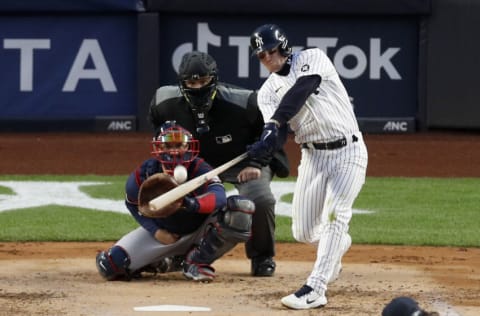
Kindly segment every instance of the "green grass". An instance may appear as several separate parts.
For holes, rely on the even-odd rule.
[[[427,245],[436,246],[480,246],[480,232],[479,228],[480,220],[480,179],[443,179],[421,178],[417,179],[407,178],[368,178],[354,206],[355,208],[372,210],[376,211],[374,215],[354,215],[351,222],[351,233],[357,243],[386,244]]]
[[[116,240],[124,234],[134,229],[138,226],[135,221],[130,215],[111,212],[102,212],[77,208],[67,208],[54,205],[42,207],[25,209],[16,211],[9,211],[0,213],[0,218],[2,225],[0,236],[0,241],[105,241]]]
[[[10,195],[14,195],[15,194],[13,190],[7,187],[0,186],[0,194]]]
[[[480,179],[476,178],[445,179],[433,178],[377,178],[369,177],[355,203],[353,208],[374,211],[370,214],[354,214],[350,224],[350,231],[354,243],[475,247],[480,247]],[[0,241],[114,241],[138,226],[130,215],[104,211],[97,211],[86,209],[51,205],[25,209],[0,212]],[[94,198],[123,200],[126,176],[103,176],[90,175],[86,176],[0,176],[0,181],[82,181],[107,182],[107,184],[84,186],[80,189]],[[294,241],[291,234],[291,218],[276,216],[276,239],[280,242],[285,241],[290,242]],[[0,195],[11,195],[15,194],[10,188],[0,186]],[[282,201],[290,202],[294,194],[290,193],[283,196]],[[227,189],[231,189],[232,185],[227,185]]]
[[[104,198],[109,199],[120,200],[124,198],[124,190],[126,178],[115,180],[109,184],[105,184],[88,186],[82,186],[81,191],[89,195],[94,198]]]

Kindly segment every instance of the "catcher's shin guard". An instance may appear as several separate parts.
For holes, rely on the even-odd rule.
[[[187,256],[187,263],[190,262],[205,264],[210,264],[227,252],[233,248],[238,242],[229,241],[224,238],[221,234],[218,225],[213,224],[208,226],[207,232],[202,239],[199,245],[192,250]]]
[[[207,231],[200,243],[200,245],[192,250],[187,257],[190,261],[205,264],[210,264],[232,249],[238,242],[246,242],[251,236],[251,229],[252,215],[255,209],[254,202],[240,196],[230,196],[227,200],[227,204],[226,208],[218,212],[217,216],[218,221],[208,226]]]
[[[109,281],[116,280],[122,277],[128,278],[129,275],[128,268],[130,264],[130,258],[124,249],[118,246],[113,246],[108,250],[99,252],[96,257],[96,264],[98,271],[103,278]]]
[[[227,240],[235,242],[246,242],[251,236],[252,216],[255,211],[255,204],[250,200],[240,196],[235,195],[228,197],[225,209],[218,213],[218,223],[221,228],[221,234]]]

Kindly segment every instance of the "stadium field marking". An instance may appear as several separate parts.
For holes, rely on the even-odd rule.
[[[43,206],[48,205],[60,205],[73,207],[77,207],[102,211],[111,211],[120,213],[129,214],[128,210],[125,207],[123,200],[117,200],[93,198],[81,191],[79,187],[83,186],[109,184],[108,182],[90,182],[86,181],[80,182],[33,181],[0,181],[0,186],[4,186],[9,188],[16,194],[12,195],[0,194],[0,212],[15,209],[19,209]],[[291,217],[291,204],[281,200],[282,196],[294,192],[295,181],[272,181],[271,188],[277,203],[275,209],[275,214],[285,216]],[[352,214],[363,214],[374,213],[374,211],[354,209]],[[238,194],[238,190],[234,189],[227,192],[227,195],[231,195]]]

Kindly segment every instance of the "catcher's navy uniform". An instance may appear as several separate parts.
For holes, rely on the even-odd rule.
[[[211,166],[216,167],[228,161],[245,152],[246,146],[253,143],[260,135],[264,124],[262,115],[257,106],[256,92],[223,83],[218,83],[211,107],[206,113],[209,130],[200,132],[197,130],[198,124],[191,106],[185,98],[179,86],[162,86],[156,92],[151,103],[149,117],[155,128],[167,120],[174,120],[189,130],[201,142],[200,154]],[[262,167],[262,163],[252,160],[245,160],[220,175],[222,181],[234,184],[239,193],[255,203],[255,212],[253,216],[252,231],[252,238],[246,244],[246,251],[247,257],[252,259],[252,275],[272,275],[276,265],[271,258],[275,255],[274,242],[275,219],[274,215],[275,199],[269,185],[274,174],[281,177],[286,177],[289,172],[288,160],[284,152],[280,151],[275,153],[274,157],[268,166]],[[261,168],[261,178],[243,183],[237,183],[237,176],[241,170],[248,166]]]
[[[97,269],[105,279],[110,280],[139,276],[141,272],[166,272],[183,270],[184,275],[191,280],[210,281],[215,277],[214,269],[209,265],[240,242],[245,242],[251,235],[251,215],[255,211],[253,202],[238,196],[226,197],[225,189],[219,178],[215,177],[184,197],[184,204],[174,213],[164,218],[149,218],[139,214],[138,199],[141,186],[150,176],[160,173],[170,174],[172,165],[164,158],[174,159],[166,156],[169,149],[161,144],[158,148],[167,148],[163,151],[153,152],[157,157],[145,161],[131,173],[126,183],[126,207],[141,226],[124,236],[109,249],[101,252],[96,257]],[[187,170],[188,176],[187,181],[211,171],[212,167],[202,159],[192,155],[192,152],[185,152],[182,157],[190,156],[188,163],[180,157],[177,165],[183,165]],[[157,236],[157,232],[176,239],[167,242]],[[178,133],[189,132],[175,126],[167,131],[173,130]],[[162,139],[163,133],[151,143],[159,143],[158,139]],[[171,263],[177,261],[180,257],[177,267],[172,267]],[[187,137],[191,138],[191,134],[186,134]],[[195,201],[186,204],[185,201]],[[164,139],[173,139],[171,136]],[[174,148],[172,152],[179,150]]]
[[[138,210],[138,203],[137,199],[140,186],[147,177],[157,173],[163,172],[160,162],[156,158],[152,158],[146,161],[131,174],[126,183],[126,206],[132,215],[140,225],[152,235],[160,228],[176,234],[183,235],[189,234],[193,232],[201,226],[209,215],[216,209],[223,207],[226,203],[226,197],[224,188],[217,177],[198,188],[188,195],[197,197],[199,204],[199,209],[194,212],[183,209],[165,218],[148,218],[141,215]],[[201,158],[196,158],[188,167],[188,177],[187,181],[210,171],[211,167]],[[149,263],[142,262],[139,266],[140,267]]]

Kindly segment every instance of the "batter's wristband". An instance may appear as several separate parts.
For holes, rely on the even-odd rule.
[[[281,124],[278,120],[271,118],[273,119],[271,119],[266,123],[274,123],[277,127],[278,129],[281,125]]]

